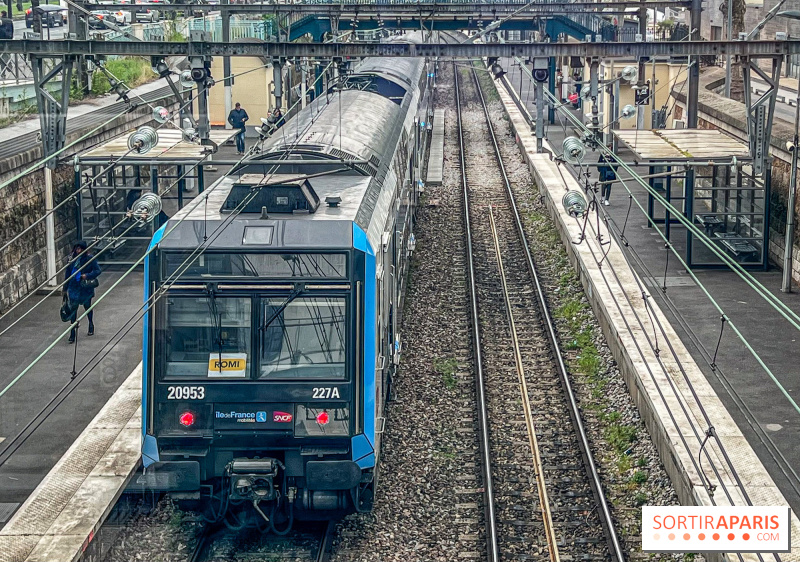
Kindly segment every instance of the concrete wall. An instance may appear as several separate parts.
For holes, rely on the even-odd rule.
[[[770,206],[769,259],[776,265],[781,266],[785,246],[786,216],[788,189],[789,184],[791,155],[785,148],[787,141],[792,140],[794,132],[793,125],[785,122],[776,120],[773,126],[772,136],[770,144],[770,153],[773,158]],[[699,97],[699,110],[698,123],[700,128],[719,129],[748,144],[746,130],[745,109],[744,104],[724,97],[712,91],[723,84],[719,75],[725,72],[718,69],[701,76],[701,87]],[[793,278],[796,283],[800,283],[800,232],[796,232],[793,246]],[[679,83],[673,90],[673,95],[678,100],[672,118],[681,119],[685,114],[685,87],[682,91]],[[796,205],[795,214],[800,217],[800,205]]]
[[[235,76],[232,88],[232,107],[238,101],[251,117],[246,125],[253,126],[260,124],[259,117],[266,117],[275,104],[275,99],[272,93],[273,87],[273,71],[271,67],[261,68],[265,63],[260,57],[231,57],[231,68],[232,74],[238,74],[256,68],[251,73]],[[212,126],[224,126],[227,121],[227,115],[225,111],[225,95],[222,77],[224,77],[222,57],[214,57],[212,63],[212,74],[218,82],[209,92],[209,115]]]
[[[43,221],[0,254],[0,311],[5,310],[46,280],[45,225]],[[0,247],[44,215],[44,175],[41,169],[25,176],[0,189]],[[55,204],[57,204],[74,193],[74,181],[73,168],[70,162],[73,155],[144,124],[153,123],[150,106],[142,105],[134,111],[111,122],[105,130],[83,141],[68,151],[61,159],[62,164],[55,170],[54,177]],[[76,237],[76,205],[68,203],[55,214],[55,223],[58,267],[64,264],[70,248]],[[39,144],[0,161],[0,183],[14,177],[42,158],[42,146]],[[72,142],[97,125],[93,124],[83,130],[69,130],[67,142]]]

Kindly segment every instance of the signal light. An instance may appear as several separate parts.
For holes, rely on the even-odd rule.
[[[329,422],[329,414],[325,411],[319,413],[316,417],[316,422],[320,425],[327,425]]]
[[[179,420],[180,424],[186,427],[191,427],[195,422],[195,415],[191,412],[187,411],[180,415]]]

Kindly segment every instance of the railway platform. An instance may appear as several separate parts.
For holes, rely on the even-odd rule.
[[[737,326],[761,359],[793,398],[800,368],[795,360],[797,331],[733,272],[725,270],[698,270],[694,272],[704,289],[691,278],[674,256],[668,260],[663,241],[651,227],[631,199],[647,204],[647,191],[630,180],[631,196],[616,183],[604,212],[615,225],[625,225],[626,248],[615,242],[604,219],[588,221],[585,238],[579,243],[581,225],[564,211],[561,200],[567,189],[580,189],[567,164],[559,166],[546,154],[535,154],[536,140],[527,121],[506,88],[519,89],[519,67],[506,60],[507,80],[497,87],[519,143],[576,268],[630,390],[661,453],[682,502],[703,505],[789,505],[796,514],[800,506],[795,468],[800,460],[800,451],[795,445],[800,434],[800,414],[731,330],[721,332],[720,314],[703,291],[708,292]],[[800,309],[799,295],[779,293],[781,274],[779,270],[752,272],[754,277],[794,310]],[[547,128],[547,148],[560,155],[562,139],[574,132],[558,123]],[[596,154],[589,152],[586,158],[592,182],[597,180]],[[522,100],[531,114],[535,112],[524,77]],[[781,555],[782,560],[800,560],[800,547],[796,546],[790,554]],[[793,516],[793,535],[800,529],[797,517]],[[632,160],[632,154],[619,153],[626,161]],[[599,245],[597,234],[610,246]],[[714,437],[705,440],[711,427]]]

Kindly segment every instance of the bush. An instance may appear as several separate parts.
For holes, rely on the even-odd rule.
[[[156,75],[152,70],[149,60],[141,57],[130,57],[128,58],[121,58],[107,61],[105,65],[106,69],[118,80],[124,83],[127,87],[132,88],[145,83],[156,77]],[[110,92],[111,87],[108,78],[99,70],[94,73],[91,93],[99,95]]]

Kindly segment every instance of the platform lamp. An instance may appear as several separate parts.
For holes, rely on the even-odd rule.
[[[798,76],[798,92],[795,107],[795,125],[793,141],[787,144],[787,148],[792,154],[789,193],[787,201],[787,220],[781,292],[791,292],[792,276],[792,265],[796,194],[797,188],[798,149],[800,132],[800,70]],[[776,14],[789,19],[800,20],[800,10],[787,10]]]

